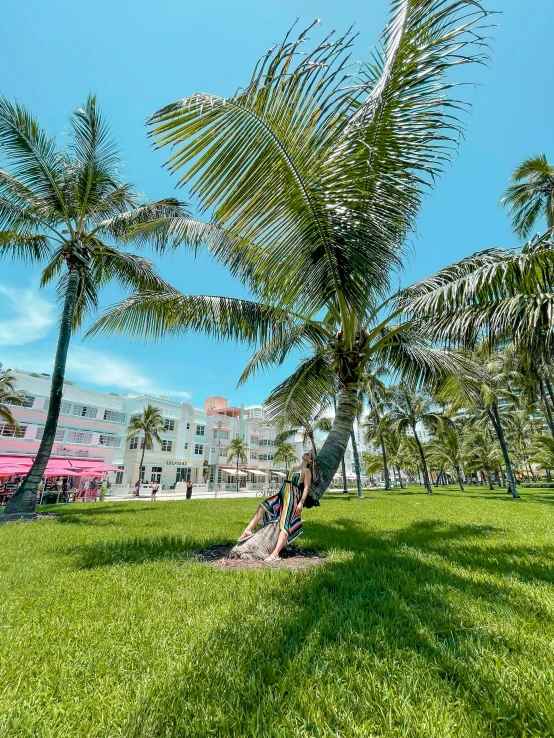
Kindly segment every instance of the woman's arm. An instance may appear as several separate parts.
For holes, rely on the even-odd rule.
[[[298,508],[302,509],[309,492],[312,477],[310,469],[306,469],[304,473],[304,487],[302,496]]]

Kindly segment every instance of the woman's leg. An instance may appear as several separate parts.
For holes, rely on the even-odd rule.
[[[278,539],[276,546],[274,550],[267,559],[272,560],[278,560],[281,551],[286,544],[288,539],[288,532],[284,530],[281,530]]]
[[[267,510],[260,504],[255,514],[243,533],[238,540],[241,540],[245,537],[249,537],[252,533],[254,528],[260,523],[264,514]]]

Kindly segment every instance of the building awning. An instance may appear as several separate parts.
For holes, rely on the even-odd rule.
[[[238,471],[230,469],[224,469],[223,471],[228,474],[233,475],[243,476],[247,476],[247,473],[243,471]]]
[[[282,477],[286,477],[287,475],[285,473],[277,471],[272,471],[271,473],[278,476]]]
[[[247,467],[246,471],[256,475],[267,476],[269,475],[265,472],[255,469],[248,469]]]

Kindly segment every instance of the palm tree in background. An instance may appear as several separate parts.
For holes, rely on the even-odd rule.
[[[437,426],[441,416],[434,409],[434,402],[426,392],[415,390],[407,386],[396,385],[390,388],[386,401],[387,412],[386,421],[392,431],[404,435],[411,433],[416,442],[420,458],[425,488],[428,494],[433,494],[430,481],[427,462],[423,447],[418,430],[418,425],[425,427],[429,430],[434,430]]]
[[[512,184],[507,188],[501,199],[501,203],[509,208],[509,213],[512,217],[512,226],[514,233],[523,239],[529,238],[539,219],[545,219],[548,231],[554,230],[554,167],[548,161],[545,154],[539,154],[528,158],[516,167],[511,176]]]
[[[465,492],[463,468],[464,461],[462,429],[455,421],[446,417],[437,424],[436,431],[436,437],[430,441],[427,447],[427,453],[428,457],[435,465],[439,470],[443,469],[456,475],[460,489]]]
[[[178,216],[181,220],[186,214],[180,203],[173,198],[154,202],[143,202],[120,177],[121,159],[108,127],[97,106],[96,99],[93,95],[70,118],[67,144],[61,149],[25,107],[0,97],[0,162],[7,168],[0,168],[0,256],[16,258],[31,263],[45,263],[41,280],[41,287],[56,280],[62,308],[57,349],[53,368],[49,407],[42,440],[31,469],[20,488],[7,504],[5,513],[34,512],[37,489],[51,453],[60,411],[68,350],[72,333],[97,306],[99,290],[112,281],[127,289],[163,289],[166,285],[157,275],[152,264],[144,258],[120,250],[136,226]]]
[[[152,133],[157,147],[171,146],[169,171],[180,174],[180,184],[189,186],[203,211],[212,213],[220,235],[215,237],[210,252],[248,286],[258,303],[230,303],[229,298],[209,298],[210,309],[200,321],[191,308],[197,298],[168,296],[166,302],[150,294],[140,294],[106,319],[105,328],[151,336],[197,328],[214,335],[250,339],[268,331],[268,311],[284,311],[290,348],[310,333],[322,349],[303,363],[272,406],[277,415],[293,404],[284,398],[298,385],[304,417],[321,402],[323,377],[330,367],[339,382],[339,399],[332,429],[317,457],[322,481],[313,494],[321,496],[337,469],[348,444],[356,412],[358,387],[372,341],[367,329],[381,301],[388,295],[394,273],[401,265],[405,240],[414,229],[422,198],[449,162],[462,127],[454,112],[462,109],[447,74],[452,68],[485,60],[481,25],[487,14],[475,0],[392,0],[390,19],[369,64],[353,65],[350,58],[354,36],[351,30],[338,37],[332,34],[310,45],[311,26],[294,39],[291,33],[258,61],[250,81],[227,99],[206,93],[194,94],[158,111],[151,119]],[[313,329],[314,316],[328,314],[330,322]],[[285,359],[284,344],[274,352]]]
[[[16,389],[16,381],[15,376],[8,371],[4,372],[0,371],[0,419],[18,428],[18,424],[11,411],[8,405],[21,405],[24,397],[23,394]]]
[[[149,404],[144,409],[140,415],[132,417],[127,430],[127,442],[137,436],[141,438],[141,445],[142,451],[139,469],[139,476],[137,492],[137,497],[140,496],[140,486],[142,479],[142,473],[145,454],[145,450],[153,450],[155,442],[162,446],[162,440],[159,434],[164,431],[164,421],[161,415],[160,409]]]
[[[276,464],[281,463],[285,463],[287,477],[288,475],[289,467],[299,460],[297,459],[295,447],[289,443],[280,443],[277,447],[274,454],[274,461]]]
[[[242,438],[236,437],[230,443],[228,447],[229,455],[228,453],[227,463],[230,463],[234,460],[236,460],[236,491],[239,492],[239,463],[246,463],[248,458],[248,445]]]

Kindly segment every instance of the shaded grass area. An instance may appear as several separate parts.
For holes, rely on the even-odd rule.
[[[255,508],[256,500],[123,503],[57,506],[58,519],[0,526],[0,732],[1,736],[167,738],[175,736],[316,737],[367,738],[371,736],[466,738],[477,736],[550,736],[554,734],[553,680],[554,600],[554,491],[522,490],[522,501],[513,501],[503,492],[478,488],[465,494],[440,488],[432,498],[415,489],[368,493],[365,500],[331,494],[318,509],[306,511],[302,545],[329,553],[324,563],[307,570],[270,569],[226,571],[192,560],[194,549],[234,540]]]

